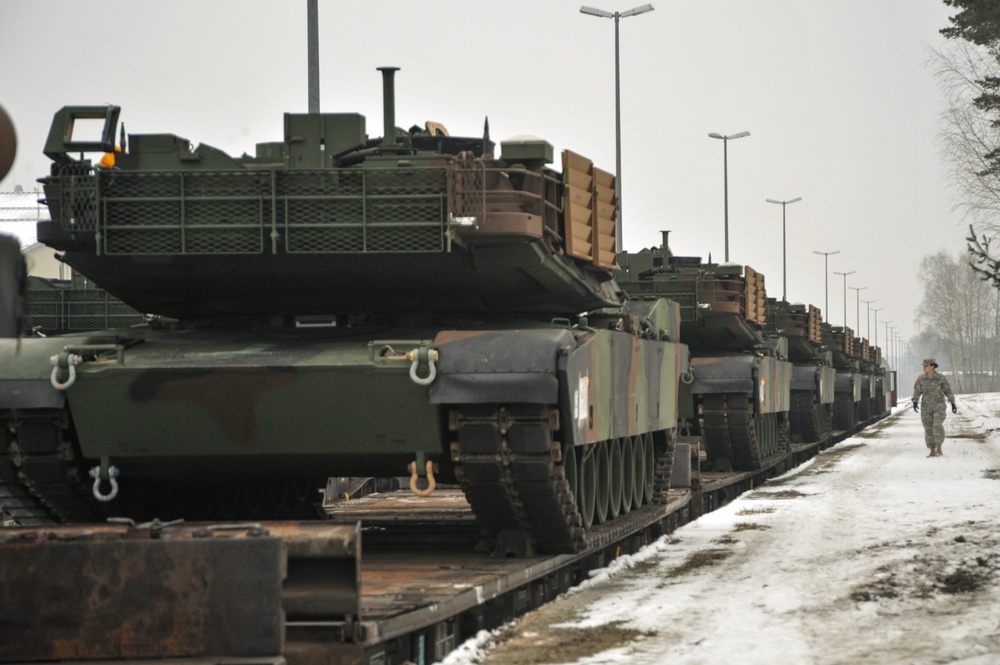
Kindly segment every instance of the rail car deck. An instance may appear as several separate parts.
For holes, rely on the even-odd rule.
[[[545,603],[582,581],[588,572],[640,547],[780,474],[851,434],[839,431],[828,442],[797,445],[756,472],[700,473],[695,462],[690,488],[673,489],[662,513],[611,545],[578,554],[499,558],[474,550],[479,535],[469,506],[460,490],[444,488],[423,499],[404,491],[370,495],[328,506],[329,520],[306,523],[94,525],[0,528],[0,581],[10,602],[0,605],[0,662],[131,663],[149,658],[172,659],[179,665],[237,664],[286,665],[392,664],[437,661],[478,630],[491,629]]]

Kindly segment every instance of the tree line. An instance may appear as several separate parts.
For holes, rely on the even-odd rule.
[[[1000,391],[1000,251],[996,240],[1000,227],[1000,0],[941,0],[956,11],[940,34],[948,38],[944,47],[933,54],[933,65],[946,103],[939,138],[949,169],[958,207],[970,219],[966,254],[950,255],[943,251],[923,258],[920,274],[926,289],[916,316],[923,332],[910,341],[905,362],[919,365],[920,355],[937,357],[943,368],[953,371],[952,387],[961,392]]]

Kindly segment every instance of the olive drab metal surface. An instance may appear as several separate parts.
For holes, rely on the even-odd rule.
[[[327,477],[406,476],[419,494],[440,483],[459,483],[489,539],[499,543],[515,538],[536,551],[578,551],[613,539],[638,520],[655,519],[665,508],[679,415],[678,386],[690,376],[688,348],[681,341],[682,309],[663,298],[628,299],[614,281],[615,179],[578,154],[564,152],[562,173],[552,168],[553,146],[542,139],[519,137],[501,143],[498,158],[486,124],[482,137],[455,137],[435,122],[405,130],[395,126],[393,68],[383,68],[383,137],[369,138],[365,117],[350,113],[286,114],[283,140],[258,144],[255,155],[234,156],[168,133],[126,135],[118,106],[67,106],[56,113],[44,151],[53,161],[43,185],[52,220],[38,223],[39,239],[55,249],[88,286],[38,281],[28,291],[36,336],[0,340],[0,498],[4,518],[24,526],[118,515],[136,518],[277,519],[315,517]],[[783,399],[767,369],[758,388],[768,409]],[[97,126],[97,135],[76,136],[84,122]],[[740,294],[741,307],[758,307]]]
[[[752,268],[733,263],[716,264],[704,263],[697,257],[676,257],[671,254],[665,233],[661,247],[619,255],[618,281],[632,299],[666,297],[678,302],[681,321],[680,335],[692,352],[690,376],[682,387],[681,415],[686,430],[703,438],[710,464],[717,469],[758,469],[767,458],[786,450],[789,444],[789,414],[791,403],[792,364],[787,361],[787,343],[767,336],[763,330],[767,320],[767,302],[763,276]]]

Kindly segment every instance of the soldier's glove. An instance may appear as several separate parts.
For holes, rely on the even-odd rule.
[[[956,413],[957,413],[957,405],[954,403],[952,403],[951,408],[953,414]]]
[[[919,408],[917,403],[915,401],[913,404],[913,409],[915,412],[919,412]]]

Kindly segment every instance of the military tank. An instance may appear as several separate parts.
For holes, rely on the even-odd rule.
[[[766,333],[786,338],[788,358],[793,364],[790,399],[789,424],[789,434],[792,443],[812,443],[828,441],[832,433],[833,405],[835,397],[836,371],[833,367],[833,354],[822,345],[822,319],[820,309],[814,306],[768,298],[767,303],[768,316],[764,329]]]
[[[861,422],[867,419],[870,406],[870,399],[866,401],[865,394],[871,395],[870,374],[862,373],[861,360],[862,348],[866,341],[856,338],[852,329],[845,326],[833,326],[824,322],[822,326],[823,343],[831,352],[836,371],[834,408],[832,425],[835,431],[851,431]]]
[[[700,257],[674,257],[668,246],[668,232],[664,232],[661,246],[620,255],[618,281],[632,299],[667,298],[679,304],[681,315],[681,338],[690,346],[691,372],[683,377],[681,395],[681,417],[685,424],[685,431],[702,437],[710,469],[748,471],[760,469],[767,459],[789,448],[789,419],[792,364],[787,361],[787,340],[769,338],[762,329],[766,321],[766,295],[763,275],[748,266],[732,263],[703,263]]]
[[[384,136],[369,139],[364,116],[351,113],[285,114],[283,141],[258,144],[254,155],[236,157],[171,134],[126,135],[118,106],[70,106],[57,111],[44,149],[53,165],[42,182],[52,221],[38,223],[38,235],[69,267],[144,317],[140,325],[0,341],[0,505],[7,519],[24,525],[47,520],[77,521],[117,515],[135,518],[282,518],[314,515],[327,477],[410,477],[411,489],[423,495],[440,483],[460,484],[489,540],[515,536],[541,552],[575,551],[616,538],[624,524],[665,506],[678,417],[676,385],[688,368],[688,349],[679,342],[679,307],[664,299],[626,300],[615,282],[615,178],[575,152],[563,151],[556,171],[552,144],[532,136],[503,141],[497,158],[487,122],[480,137],[453,137],[440,124],[396,128],[394,68],[383,68]],[[77,138],[75,128],[89,124],[100,131]]]

